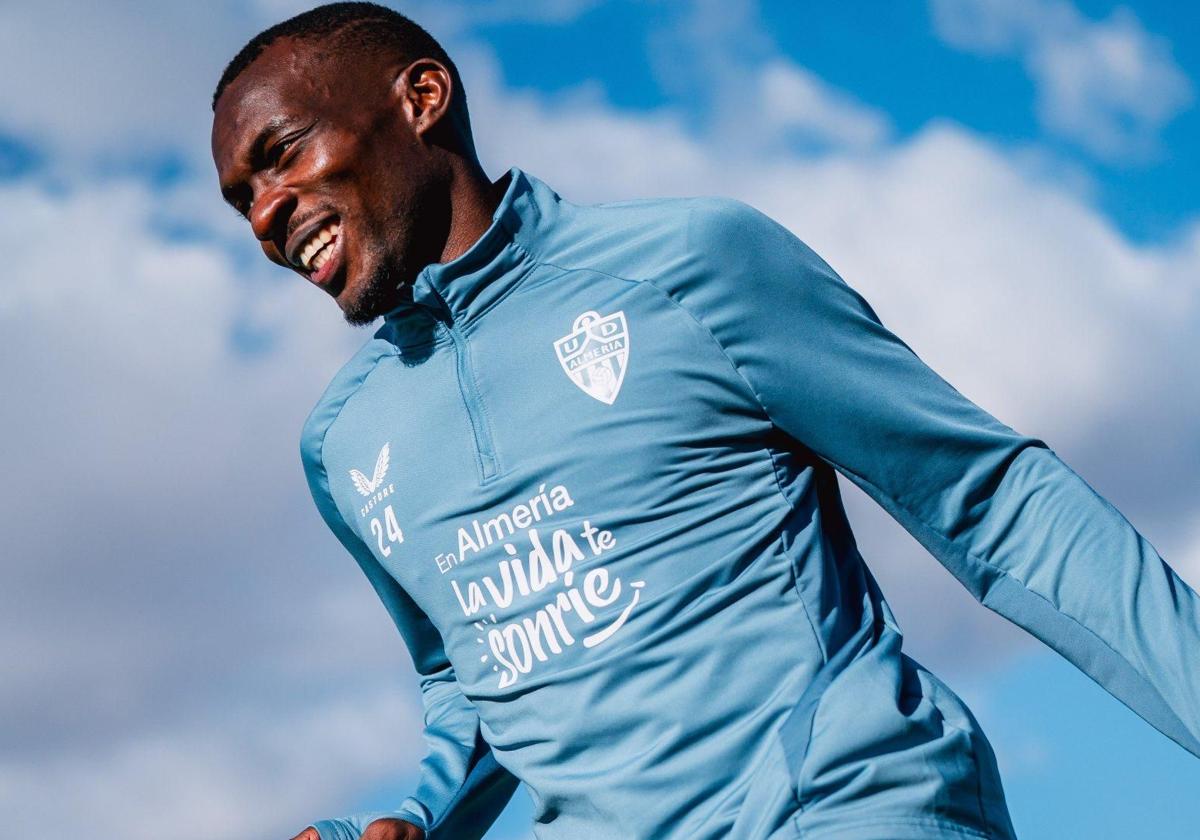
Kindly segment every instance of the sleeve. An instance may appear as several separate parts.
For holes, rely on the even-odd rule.
[[[428,840],[477,840],[487,831],[514,793],[519,780],[496,762],[490,747],[482,735],[477,712],[458,687],[454,670],[445,653],[441,636],[428,618],[343,519],[331,497],[318,443],[314,445],[308,432],[301,446],[305,471],[314,500],[325,522],[361,567],[401,633],[419,677],[424,711],[424,735],[429,751],[421,763],[418,788],[393,811],[359,813],[344,818],[322,820],[311,824],[324,840],[356,840],[373,820],[385,817],[404,819],[424,829]]]
[[[776,427],[854,482],[917,539],[980,602],[1047,644],[1141,717],[1191,753],[1200,756],[1200,599],[1128,520],[1039,439],[1014,431],[959,393],[882,324],[865,299],[784,226],[749,205],[732,199],[711,199],[688,214],[687,253],[692,269],[667,282],[667,293],[713,335]]]

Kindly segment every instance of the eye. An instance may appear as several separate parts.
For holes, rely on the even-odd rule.
[[[291,147],[298,138],[293,136],[281,140],[272,146],[268,153],[268,162],[272,165],[277,165],[286,151]]]

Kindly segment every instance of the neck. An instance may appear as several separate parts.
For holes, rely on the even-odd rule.
[[[451,261],[469,249],[492,224],[492,216],[507,188],[508,172],[494,183],[490,182],[480,166],[472,161],[472,165],[454,168],[450,184],[450,225],[443,253],[438,261],[443,263]]]

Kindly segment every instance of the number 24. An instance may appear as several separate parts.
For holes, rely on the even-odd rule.
[[[391,546],[385,545],[384,540],[386,527],[386,536],[389,541],[398,544],[402,543],[404,538],[391,504],[384,509],[384,520],[382,524],[379,518],[373,518],[370,523],[370,529],[376,537],[380,552],[385,557],[390,556]]]

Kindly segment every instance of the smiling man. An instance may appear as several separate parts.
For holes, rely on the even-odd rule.
[[[420,680],[427,751],[416,788],[391,811],[313,821],[297,838],[480,838],[522,780],[532,795],[539,840],[836,840],[1015,837],[993,751],[974,716],[947,685],[901,650],[902,632],[853,540],[839,494],[839,471],[907,528],[982,603],[1045,642],[1178,744],[1200,756],[1200,600],[1124,517],[1038,439],[1016,432],[961,395],[882,324],[867,302],[794,234],[747,204],[720,196],[574,204],[516,165],[492,183],[477,162],[459,73],[439,44],[406,17],[369,3],[322,6],[257,35],[229,65],[214,95],[213,152],[223,196],[247,218],[266,255],[334,298],[350,324],[383,323],[333,380],[304,424],[300,452],[318,511],[367,576],[403,637]]]
[[[269,30],[252,41],[227,67],[214,100],[213,149],[225,199],[246,216],[268,259],[297,271],[335,298],[350,324],[368,324],[400,302],[398,290],[409,286],[423,265],[446,260],[465,249],[487,227],[507,181],[491,185],[475,157],[462,87],[456,68],[434,40],[412,23],[402,24],[372,9],[336,8],[335,4]],[[433,56],[433,62],[409,68],[402,80],[409,88],[387,84],[388,78],[398,76],[401,51]]]

